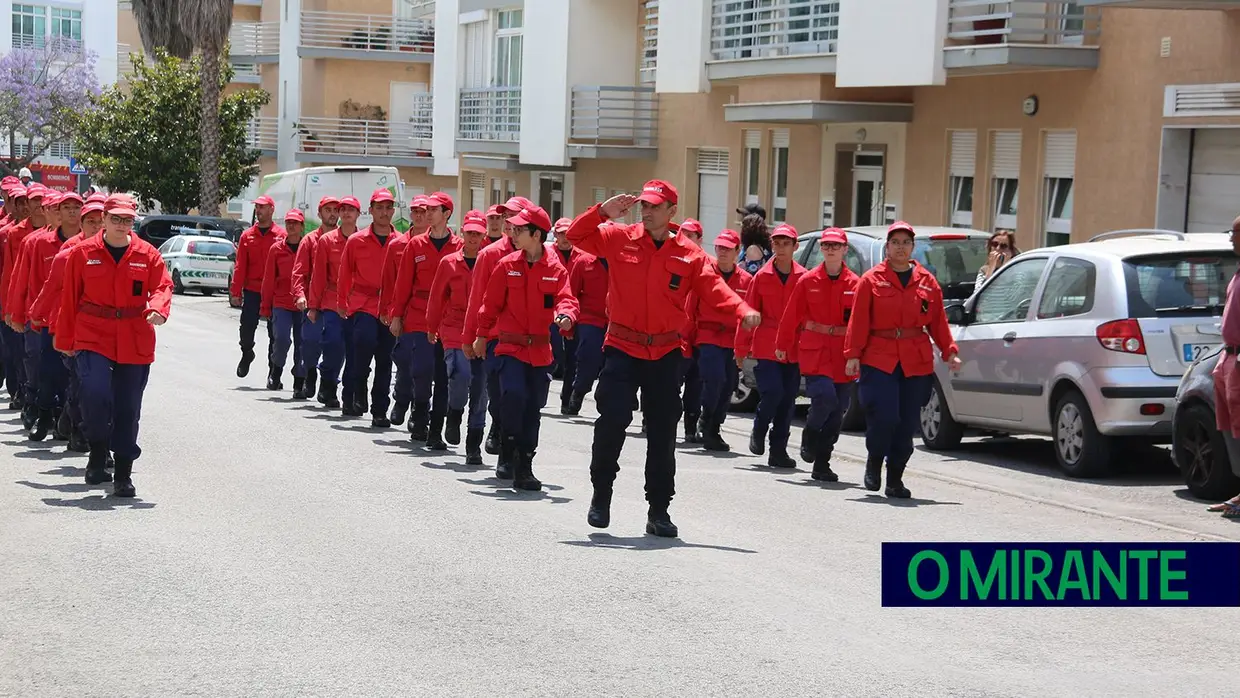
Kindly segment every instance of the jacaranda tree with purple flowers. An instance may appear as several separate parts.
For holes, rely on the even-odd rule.
[[[59,37],[47,37],[39,48],[16,48],[0,58],[0,139],[7,143],[10,154],[21,154],[6,160],[0,158],[0,174],[14,174],[40,157],[53,143],[72,139],[77,121],[76,113],[91,108],[92,99],[100,93],[100,85],[96,73],[97,54],[85,50],[81,43]]]

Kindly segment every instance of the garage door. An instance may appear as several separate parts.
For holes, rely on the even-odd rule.
[[[1221,129],[1196,129],[1194,137],[1190,174],[1187,232],[1217,232],[1229,230],[1232,222],[1240,211],[1240,129]]]
[[[703,148],[698,151],[699,196],[698,219],[703,225],[703,248],[707,250],[713,249],[713,242],[720,231],[729,225],[728,186],[729,154],[726,149],[711,149]]]

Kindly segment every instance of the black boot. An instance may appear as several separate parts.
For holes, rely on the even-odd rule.
[[[584,396],[574,391],[569,397],[564,407],[563,414],[569,416],[579,416],[583,404]]]
[[[372,415],[371,429],[385,429],[389,428],[393,425],[386,416],[382,414]]]
[[[911,498],[911,491],[902,483],[902,477],[905,469],[905,465],[896,465],[888,463],[887,469],[888,475],[888,481],[885,491],[885,495],[890,498],[906,499]]]
[[[115,461],[115,478],[113,488],[113,496],[120,498],[132,498],[136,496],[136,491],[131,479],[133,460],[117,458]]]
[[[306,378],[294,376],[293,385],[294,390],[293,397],[296,400],[305,400],[308,396],[306,392]]]
[[[255,358],[255,354],[252,348],[242,350],[242,357],[236,369],[236,376],[239,378],[243,378],[247,377],[252,363]]]
[[[448,450],[448,446],[443,439],[442,434],[444,419],[444,414],[435,410],[430,416],[425,443],[427,449],[437,451],[444,451]],[[459,430],[458,432],[458,443],[459,441]]]
[[[409,407],[408,403],[399,402],[394,402],[394,403],[389,416],[389,419],[393,425],[399,425],[404,423]]]
[[[870,456],[867,460],[863,484],[865,488],[870,491],[877,491],[881,488],[883,459]]]
[[[467,430],[466,439],[466,456],[465,461],[466,465],[483,465],[483,461],[481,453],[481,446],[484,439],[484,431],[479,428],[471,428]]]
[[[593,494],[587,517],[587,521],[590,526],[604,529],[609,527],[610,521],[610,506],[612,498],[612,490],[608,489],[604,490],[596,488]]]
[[[278,391],[283,389],[281,378],[283,367],[271,365],[269,367],[269,371],[266,384],[266,389],[273,391]]]
[[[768,458],[768,466],[772,468],[789,469],[796,469],[796,461],[787,454],[785,447],[775,448],[773,447]]]
[[[648,513],[648,520],[646,526],[646,533],[659,537],[674,538],[678,537],[678,529],[670,518],[667,505],[661,505],[651,504]]]
[[[337,396],[337,384],[325,381],[319,388],[317,399],[320,404],[330,409],[336,409],[341,407],[340,402]]]
[[[805,427],[803,430],[799,456],[803,462],[810,463],[815,462],[815,455],[818,449],[818,445],[820,436],[820,430]]]
[[[832,448],[823,445],[819,439],[818,449],[816,449],[811,476],[811,480],[826,482],[838,482],[839,478],[837,474],[833,471],[830,465],[830,460],[832,453]]]
[[[684,422],[685,442],[689,444],[698,444],[703,442],[703,437],[699,430],[698,422],[701,415],[685,412],[684,415]]]
[[[34,426],[30,433],[30,440],[38,442],[44,440],[55,427],[55,416],[52,410],[48,409],[40,409]]]
[[[70,417],[68,409],[62,407],[57,416],[55,432],[54,438],[61,440],[68,440],[72,433],[72,421]]]
[[[90,453],[85,474],[85,484],[92,486],[112,481],[112,477],[107,471],[107,467],[109,456],[106,443],[93,444],[88,447]]]
[[[429,404],[425,403],[416,403],[413,408],[413,412],[409,420],[409,430],[412,441],[427,441],[429,432],[428,428],[429,412]]]
[[[33,430],[38,420],[38,411],[33,400],[29,400],[22,408],[22,418],[23,428],[29,432]]]
[[[514,475],[515,456],[509,444],[509,441],[501,437],[496,471],[496,478],[502,480],[513,479]],[[515,439],[512,443],[515,445]]]
[[[702,443],[704,450],[715,452],[730,452],[730,445],[722,439],[720,428],[721,422],[705,414],[701,420]]]
[[[316,395],[318,387],[317,383],[318,373],[317,368],[310,367],[306,369],[303,392],[305,399],[308,399]]]
[[[71,431],[67,448],[68,451],[80,453],[87,453],[90,449],[89,445],[84,437],[78,429],[74,428]]]
[[[464,410],[458,409],[448,409],[445,425],[445,439],[449,444],[456,445],[460,443],[461,434],[460,431],[464,414]]]
[[[755,420],[751,433],[749,444],[749,450],[754,455],[761,455],[765,454],[766,440],[769,429],[769,424],[763,423]]]
[[[514,445],[512,451],[515,455],[513,490],[521,491],[540,491],[543,483],[534,476],[532,469],[533,452],[521,449]]]
[[[492,423],[485,440],[485,451],[491,455],[500,455],[500,444],[498,430],[496,425]]]

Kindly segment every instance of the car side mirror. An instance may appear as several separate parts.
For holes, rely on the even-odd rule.
[[[948,323],[954,325],[967,325],[969,321],[969,314],[964,304],[955,304],[946,306],[945,312]]]

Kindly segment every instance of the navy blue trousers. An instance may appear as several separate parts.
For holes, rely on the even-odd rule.
[[[504,438],[515,437],[517,447],[524,453],[532,453],[537,449],[541,420],[541,409],[546,405],[551,379],[550,366],[536,367],[511,356],[497,356],[496,360],[499,366],[497,371],[500,384],[502,407],[505,418],[501,426]]]
[[[293,349],[293,357],[292,376],[300,378],[305,376],[305,366],[304,362],[302,332],[304,316],[300,311],[275,308],[273,312],[272,323],[274,327],[274,343],[272,357],[272,364],[282,372],[287,365],[289,350]]]
[[[697,363],[701,388],[701,413],[721,422],[726,418],[732,395],[736,389],[740,373],[735,365],[734,349],[708,344],[701,344],[697,349]]]
[[[484,372],[482,359],[468,359],[462,349],[445,350],[445,362],[447,377],[447,407],[453,410],[465,410],[468,405],[469,410],[467,428],[472,429],[485,429],[488,398],[486,390],[486,376]]]
[[[143,395],[149,377],[150,365],[119,364],[98,353],[80,350],[75,357],[81,392],[82,432],[89,444],[109,444],[116,460],[135,460],[142,454],[137,442]]]
[[[755,429],[770,427],[770,445],[773,450],[786,449],[800,385],[800,376],[798,364],[761,359],[756,362],[754,372],[759,392],[759,402],[754,421]]]
[[[573,382],[573,392],[584,397],[592,391],[602,369],[604,360],[603,345],[605,338],[605,328],[589,325],[577,325],[575,329],[576,343],[577,345],[575,375]]]
[[[380,323],[377,317],[366,313],[358,312],[353,315],[354,324],[352,333],[354,354],[354,367],[353,384],[355,397],[365,395],[372,362],[374,367],[374,378],[370,393],[370,410],[373,418],[385,417],[390,405],[390,393],[392,385],[392,352],[395,340],[387,326]]]
[[[835,383],[827,376],[805,376],[806,392],[811,402],[805,428],[819,430],[819,451],[829,457],[839,437],[843,417],[849,406],[851,395],[851,382]]]
[[[318,369],[320,359],[322,355],[324,328],[324,316],[320,313],[316,322],[310,321],[307,313],[303,313],[301,325],[301,351],[304,368],[309,371]]]
[[[905,467],[914,450],[913,439],[919,426],[921,408],[928,402],[933,384],[933,376],[906,376],[898,363],[893,372],[888,373],[868,365],[862,365],[858,385],[858,395],[866,415],[866,443],[869,459],[886,460],[888,467]]]
[[[53,337],[47,328],[30,332],[39,336],[40,344],[38,406],[40,410],[56,410],[63,406],[69,378],[61,354],[54,349]]]

